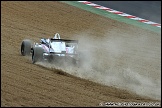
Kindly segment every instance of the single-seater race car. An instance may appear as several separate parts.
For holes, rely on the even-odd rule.
[[[47,61],[50,62],[55,62],[64,61],[71,62],[75,64],[77,64],[79,60],[78,53],[78,40],[75,40],[61,39],[59,34],[57,33],[56,33],[53,38],[46,38],[48,39],[42,38],[40,39],[40,43],[36,43],[32,44],[31,40],[27,39],[23,40],[21,44],[21,55],[25,56],[30,55],[32,55],[32,62],[33,64],[37,62]]]

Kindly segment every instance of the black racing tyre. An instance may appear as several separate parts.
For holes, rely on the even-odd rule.
[[[26,56],[26,55],[30,55],[31,49],[31,41],[29,40],[23,40],[22,44],[21,45],[21,55]]]
[[[40,47],[35,47],[33,48],[32,57],[32,61],[33,65],[35,62],[39,62],[43,61],[43,54],[44,50]]]

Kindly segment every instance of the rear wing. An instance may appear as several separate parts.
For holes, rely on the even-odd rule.
[[[62,54],[75,55],[77,53],[78,47],[78,40],[74,40],[62,39],[55,39],[51,38],[49,44],[50,42],[49,47],[49,52],[52,53],[53,52],[52,49],[53,49],[55,53],[53,54]],[[50,50],[51,44],[52,46],[51,52]]]
[[[62,39],[54,39],[52,38],[50,39],[52,43],[52,41],[59,42],[73,43],[78,43],[78,40],[74,40]]]
[[[65,39],[61,39],[59,33],[56,33],[53,38],[50,38],[50,41],[60,42],[73,43],[78,43],[78,40],[71,40]]]

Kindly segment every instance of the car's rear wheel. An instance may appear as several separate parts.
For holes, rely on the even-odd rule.
[[[31,41],[29,40],[23,40],[22,44],[21,45],[21,55],[26,56],[26,55],[30,55],[31,49]]]
[[[35,62],[39,62],[43,61],[43,54],[44,50],[40,47],[34,47],[33,50],[32,57],[32,61],[33,65]]]

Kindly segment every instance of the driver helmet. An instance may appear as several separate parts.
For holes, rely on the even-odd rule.
[[[42,39],[41,38],[40,43],[45,44],[46,44],[46,39]]]

